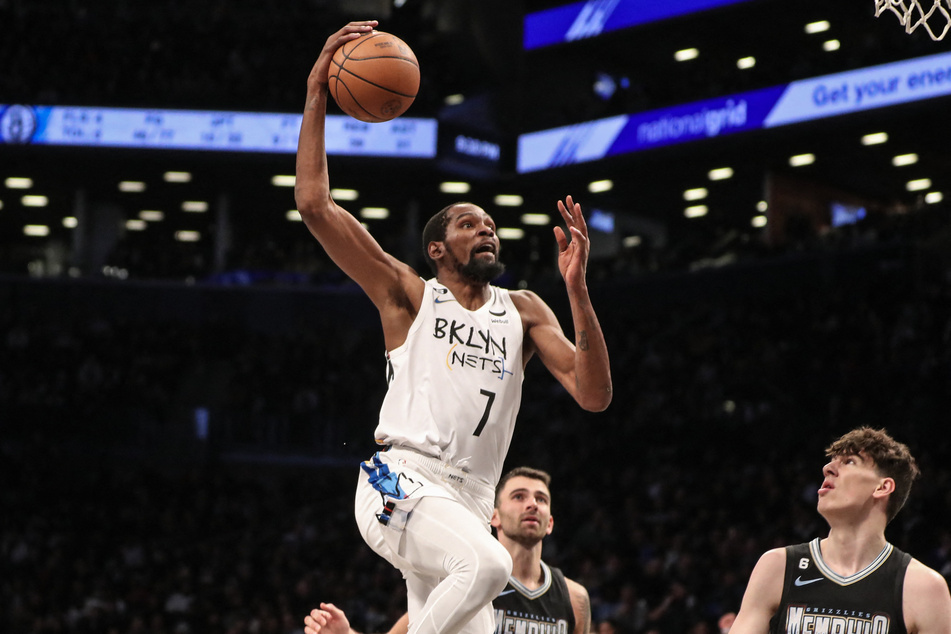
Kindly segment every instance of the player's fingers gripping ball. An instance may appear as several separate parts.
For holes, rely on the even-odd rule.
[[[381,31],[374,31],[339,47],[333,56],[329,74],[329,91],[342,110],[352,117],[365,122],[381,122],[393,119],[404,113],[414,101],[420,85],[420,74],[418,61],[412,49],[398,37]]]

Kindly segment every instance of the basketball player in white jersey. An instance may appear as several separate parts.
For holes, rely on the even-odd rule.
[[[542,560],[542,541],[553,529],[554,522],[551,511],[550,475],[544,471],[527,467],[518,467],[507,472],[500,481],[496,495],[492,524],[496,529],[498,540],[512,556],[514,566],[508,585],[492,602],[497,618],[495,633],[520,632],[587,634],[591,633],[591,613],[589,596],[585,588]],[[360,634],[351,629],[344,613],[334,605],[325,603],[305,617],[305,634]],[[406,634],[408,630],[408,617],[404,614],[387,634]]]
[[[904,505],[919,470],[907,447],[891,438],[885,431],[862,427],[846,434],[827,447],[828,463],[823,467],[824,480],[818,492],[818,510],[831,527],[827,538],[765,552],[756,564],[730,634],[951,634],[951,596],[946,581],[939,573],[890,545],[885,538],[885,527]]]
[[[489,533],[494,491],[510,441],[520,401],[524,366],[535,354],[584,410],[601,411],[612,401],[612,385],[606,344],[587,291],[585,276],[589,246],[582,210],[570,197],[557,204],[568,231],[555,227],[559,268],[567,288],[576,342],[567,339],[551,309],[534,292],[504,290],[489,283],[504,270],[499,260],[500,244],[492,218],[478,206],[462,202],[443,209],[425,225],[422,248],[436,275],[426,282],[408,265],[387,254],[358,221],[331,198],[324,138],[328,72],[335,49],[372,31],[377,21],[352,22],[329,37],[309,76],[297,158],[296,201],[303,220],[334,262],[364,290],[380,312],[386,351],[388,389],[374,436],[382,450],[363,464],[355,502],[357,525],[368,545],[402,572],[407,584],[411,634],[485,633],[493,630],[494,616],[490,602],[508,582],[512,557]]]

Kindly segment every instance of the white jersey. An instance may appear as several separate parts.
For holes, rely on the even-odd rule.
[[[446,287],[432,279],[427,281],[419,311],[402,345],[387,353],[387,376],[388,386],[375,435],[377,443],[409,448],[447,463],[494,487],[498,481],[511,440],[520,403],[523,374],[523,328],[520,316],[507,290],[492,286],[490,299],[476,311],[470,311],[461,306]]]

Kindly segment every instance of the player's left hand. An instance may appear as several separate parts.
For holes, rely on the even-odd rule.
[[[554,233],[559,249],[558,261],[559,269],[568,287],[576,287],[584,284],[589,250],[588,230],[582,213],[580,204],[574,202],[572,196],[568,195],[564,202],[558,200],[558,208],[567,227],[568,235],[561,227],[555,226]]]

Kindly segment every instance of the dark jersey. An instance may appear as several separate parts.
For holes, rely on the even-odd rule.
[[[904,576],[912,557],[888,544],[871,564],[857,573],[844,578],[830,569],[823,561],[818,538],[809,543],[786,547],[786,560],[783,593],[779,609],[770,622],[769,634],[906,634],[902,604]]]
[[[512,576],[505,588],[492,602],[496,616],[496,627],[495,634],[570,634],[575,629],[575,620],[568,589],[563,573],[557,568],[552,568],[541,562],[544,577],[542,585],[534,590],[529,590]]]

